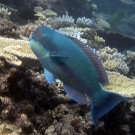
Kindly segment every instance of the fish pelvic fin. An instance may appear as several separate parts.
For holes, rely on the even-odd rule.
[[[129,103],[128,100],[121,95],[113,92],[110,92],[102,89],[96,93],[92,96],[91,111],[92,120],[95,126],[98,127],[98,118],[99,118],[108,112],[116,106],[119,102],[123,101]]]
[[[52,84],[52,82],[56,82],[54,75],[49,71],[48,70],[44,68],[44,75],[46,79],[49,84]]]

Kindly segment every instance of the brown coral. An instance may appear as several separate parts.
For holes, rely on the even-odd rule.
[[[25,38],[28,39],[30,35],[38,26],[36,24],[30,23],[24,26],[20,26],[20,38],[21,36],[24,40]]]
[[[12,38],[14,37],[15,38],[19,37],[18,28],[18,26],[9,20],[7,19],[2,19],[0,22],[0,35],[5,36],[9,38],[13,37]]]
[[[88,28],[84,28],[86,29],[82,29],[81,33],[82,31],[83,33],[81,36],[82,38],[87,39],[87,43],[86,44],[93,48],[98,49],[100,49],[104,47],[105,46],[105,42],[97,42],[97,40],[95,40],[95,36],[97,36],[97,34],[95,30],[96,29]]]

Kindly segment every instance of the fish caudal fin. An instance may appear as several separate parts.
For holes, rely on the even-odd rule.
[[[128,102],[128,100],[121,95],[120,95],[116,93],[111,92],[104,90],[100,90],[99,92],[93,95],[92,99],[91,110],[91,114],[93,122],[96,127],[98,127],[98,118],[99,118],[108,112],[113,108],[120,102],[123,101]]]

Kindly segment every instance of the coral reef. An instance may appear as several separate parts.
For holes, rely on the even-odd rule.
[[[134,47],[135,43],[135,37],[122,34],[118,32],[107,31],[103,30],[96,30],[97,35],[101,37],[105,40],[105,44],[111,48],[117,48],[119,52],[122,52],[129,49],[130,48]]]
[[[80,37],[82,33],[83,35],[83,32],[81,32],[81,29],[72,27],[65,27],[67,28],[62,28],[58,29],[58,33],[59,32],[65,35],[75,37]]]
[[[111,28],[109,23],[105,20],[104,20],[101,18],[96,18],[95,22],[94,23],[95,28],[104,30],[105,29],[110,29]]]
[[[81,28],[67,27],[66,28],[62,28],[58,29],[58,32],[68,36],[74,37],[78,39],[84,43],[87,43],[87,39],[80,38],[82,37],[80,36],[84,34],[83,33]]]
[[[4,19],[0,20],[0,34],[1,36],[5,36],[9,38],[15,38],[19,37],[19,35],[18,26],[9,20],[7,19]]]
[[[91,27],[93,23],[92,20],[93,19],[83,17],[81,18],[77,18],[76,24],[81,27]]]
[[[57,27],[54,27],[57,29],[67,27],[73,26],[72,25],[74,22],[74,20],[72,16],[64,15],[61,17],[60,16],[55,18],[54,20],[56,24]]]
[[[101,43],[105,43],[105,40],[101,37],[95,35],[94,39],[96,43],[100,44]]]
[[[49,134],[55,135],[59,134],[64,135],[74,135],[75,133],[74,129],[71,125],[66,122],[66,120],[62,120],[62,122],[57,122],[57,120],[55,120],[52,125],[47,128],[45,132],[45,135],[51,135]]]
[[[45,21],[46,20],[46,16],[39,12],[38,12],[34,15],[38,17],[38,20],[44,20]]]
[[[30,36],[30,35],[38,26],[42,25],[53,28],[56,28],[57,24],[55,23],[54,23],[53,19],[49,18],[44,19],[46,20],[37,20],[35,21],[22,26],[22,24],[19,28],[19,34],[20,38],[25,39],[23,40],[28,40]]]
[[[86,44],[89,46],[98,50],[104,47],[105,45],[105,40],[101,37],[97,36],[97,33],[95,29],[91,28],[84,28],[86,29],[82,29],[81,32],[83,32],[81,35],[81,37],[87,40]]]
[[[10,12],[13,11],[18,11],[15,9],[10,7],[5,5],[5,4],[0,3],[0,7],[2,7],[9,10]]]
[[[11,65],[16,65],[18,66],[22,64],[22,67],[23,65],[26,69],[28,66],[28,68],[32,66],[37,65],[37,66],[40,65],[36,57],[33,53],[30,48],[29,43],[28,41],[20,40],[11,39],[7,38],[2,38],[1,36],[0,40],[1,44],[0,49],[0,60],[3,57],[7,60],[5,61]]]
[[[21,38],[27,40],[25,39],[29,38],[30,34],[38,27],[38,25],[34,23],[30,23],[24,26],[20,26],[19,31],[19,33]]]
[[[48,111],[49,115],[53,118],[60,118],[64,117],[65,112],[64,112],[66,107],[65,106],[61,104],[62,105],[60,105],[55,108],[53,108],[55,109],[51,111],[51,110]]]
[[[36,12],[35,16],[29,22],[26,14],[25,19],[18,19],[17,10],[8,7],[4,5],[0,4],[0,35],[3,37],[0,37],[0,122],[0,134],[11,135],[15,134],[30,135],[86,135],[98,135],[96,134],[105,135],[135,135],[135,125],[134,121],[135,117],[135,93],[134,89],[135,85],[135,53],[131,51],[126,51],[126,55],[119,53],[133,46],[135,42],[129,42],[129,37],[124,40],[116,33],[110,34],[111,39],[102,37],[97,29],[104,30],[110,29],[110,25],[117,19],[121,20],[120,15],[124,14],[123,9],[119,9],[110,17],[102,15],[96,15],[93,11],[97,10],[97,6],[90,0],[81,1],[79,0],[57,0],[24,0],[19,2],[17,6],[22,4],[30,8]],[[80,105],[73,101],[64,91],[62,82],[56,78],[56,83],[48,84],[46,79],[44,78],[43,69],[40,63],[31,50],[29,44],[28,39],[31,33],[40,25],[50,27],[65,35],[74,37],[85,43],[89,49],[93,51],[101,60],[106,68],[110,83],[109,85],[104,87],[104,89],[122,94],[129,99],[130,103],[123,107],[123,103],[120,103],[108,113],[99,119],[98,128],[93,125],[89,105]],[[134,18],[133,14],[126,23],[126,25],[133,26]],[[114,45],[110,46],[114,49],[104,46],[108,44],[108,40]],[[127,42],[128,46],[120,46]],[[17,0],[13,0],[13,4],[17,3]],[[128,32],[128,30],[124,25],[126,32]],[[109,23],[106,20],[110,18]],[[115,43],[111,41],[115,39]],[[75,24],[75,19],[77,20]],[[83,28],[88,27],[90,28]]]
[[[21,128],[18,128],[17,126],[3,122],[3,123],[0,124],[0,134],[3,135],[1,134],[6,135],[20,135],[21,131]]]
[[[11,12],[8,11],[8,8],[0,7],[0,18],[4,18],[5,19],[9,18],[9,17],[11,13]]]
[[[100,58],[103,63],[103,64],[108,71],[115,71],[121,73],[125,75],[128,74],[129,70],[129,68],[126,62],[126,56],[124,54],[118,53],[117,49],[114,48],[112,49],[108,47],[104,47],[106,48],[101,49],[98,51]]]
[[[125,96],[129,98],[133,98],[135,97],[135,93],[134,89],[135,85],[135,79],[131,79],[126,77],[126,76],[119,74],[121,73],[111,72],[107,72],[109,77],[109,81],[110,81],[108,86],[105,86],[104,88],[110,91],[116,92]]]
[[[43,10],[43,8],[39,6],[38,7],[34,7],[34,11],[37,13],[41,13]]]
[[[45,10],[44,11],[42,7],[35,7],[34,10],[36,12],[35,16],[36,16],[40,17],[37,19],[42,20],[46,20],[46,17],[56,17],[57,15],[57,13],[53,11],[48,9]]]
[[[75,0],[73,4],[72,0],[65,0],[64,4],[65,2],[65,8],[66,8],[68,13],[71,14],[72,14],[72,16],[76,18],[80,17],[84,17],[84,16],[88,18],[91,18],[92,16],[92,12],[96,10],[97,10],[97,8],[96,4],[95,4],[90,1],[85,1]]]
[[[15,68],[8,69],[5,64],[4,70],[5,74],[0,72],[0,99],[2,104],[1,111],[0,120],[6,125],[10,125],[11,122],[14,125],[13,130],[10,130],[10,133],[15,132],[18,134],[25,134],[23,135],[32,134],[43,134],[48,135],[52,134],[67,135],[71,134],[86,135],[91,132],[92,135],[96,135],[98,132],[102,133],[106,135],[112,132],[115,134],[120,134],[124,131],[126,133],[130,132],[133,135],[135,131],[133,130],[134,124],[133,122],[128,123],[130,118],[130,121],[134,119],[134,114],[135,112],[131,111],[132,108],[130,104],[123,108],[121,104],[117,106],[111,111],[106,115],[99,120],[99,127],[97,130],[92,123],[91,118],[89,112],[89,107],[83,106],[80,105],[71,100],[67,100],[65,92],[63,90],[63,86],[59,80],[57,80],[58,85],[49,85],[44,78],[43,74],[41,74],[42,70],[41,68],[35,67],[31,69],[25,70],[19,67]],[[104,87],[111,91],[116,91],[124,95],[129,98],[133,99],[135,95],[134,88],[134,80],[129,79],[120,74],[116,73],[109,72],[110,86]],[[2,132],[7,133],[5,128],[3,128]],[[112,131],[112,128],[116,128],[119,130]],[[130,130],[126,130],[122,127],[126,127]],[[60,100],[61,96],[58,95],[62,95],[64,98]],[[112,121],[112,117],[116,118],[116,119]],[[130,91],[127,91],[127,86]],[[117,78],[117,84],[115,83]],[[116,117],[116,114],[120,117]],[[119,112],[120,108],[122,110]],[[63,99],[65,100],[63,103]]]
[[[128,76],[131,78],[135,78],[135,52],[129,51],[127,51],[127,60],[126,61],[130,68],[130,70]]]

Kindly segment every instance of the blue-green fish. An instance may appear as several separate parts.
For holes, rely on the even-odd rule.
[[[90,98],[91,104],[91,114],[93,122],[97,128],[98,125],[98,119],[109,111],[114,107],[121,101],[129,102],[124,98],[124,97],[116,93],[110,92],[103,89],[101,85],[107,85],[109,82],[108,77],[105,70],[98,57],[84,44],[80,41],[75,38],[66,36],[55,31],[47,27],[43,26],[39,26],[33,33],[30,40],[30,44],[31,48],[43,66],[44,68],[44,74],[46,79],[50,84],[55,81],[55,77],[59,79],[63,82],[64,89],[68,96],[80,104],[87,104]]]

